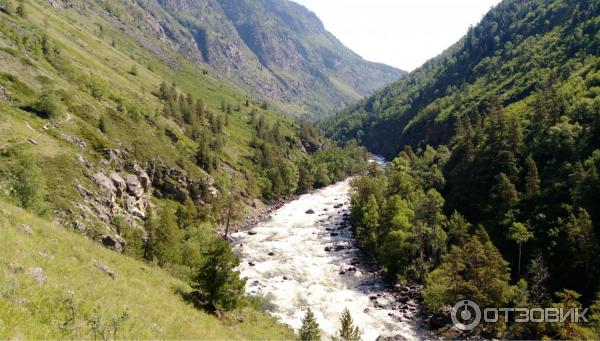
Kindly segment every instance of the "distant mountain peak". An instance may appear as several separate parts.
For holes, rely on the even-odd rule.
[[[386,65],[367,61],[346,47],[329,32],[325,30],[323,23],[315,14],[301,5],[287,0],[198,0],[159,0],[160,5],[187,29],[196,42],[195,57],[204,61],[230,81],[260,98],[283,103],[282,109],[294,115],[315,117],[332,112],[400,78],[405,72]]]

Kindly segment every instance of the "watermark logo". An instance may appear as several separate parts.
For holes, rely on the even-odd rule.
[[[474,329],[480,323],[481,319],[481,311],[479,307],[475,302],[469,300],[465,300],[456,303],[453,307],[451,311],[451,318],[454,326],[461,330],[466,331]]]
[[[510,321],[517,323],[554,323],[558,322],[563,323],[567,321],[574,323],[588,322],[587,315],[589,308],[582,309],[578,308],[571,308],[567,309],[561,308],[541,308],[537,307],[531,308],[509,308],[505,307],[499,308],[486,308],[482,310],[475,302],[468,300],[463,300],[456,303],[451,310],[451,318],[455,327],[463,331],[468,331],[474,329],[480,324],[482,320],[487,323],[495,323],[501,320],[508,323]]]

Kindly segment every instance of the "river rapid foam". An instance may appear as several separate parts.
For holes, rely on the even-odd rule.
[[[361,266],[361,253],[354,245],[351,229],[344,221],[344,216],[349,214],[349,200],[350,180],[346,180],[311,193],[303,195],[274,212],[271,219],[257,225],[249,231],[238,232],[233,235],[234,247],[242,262],[239,269],[243,277],[247,278],[246,292],[251,295],[258,295],[266,298],[272,305],[269,312],[297,331],[301,325],[301,321],[308,307],[312,309],[323,332],[330,336],[335,335],[339,327],[339,318],[342,311],[348,307],[355,322],[360,327],[363,340],[374,340],[381,336],[392,336],[414,339],[419,338],[418,328],[413,320],[405,318],[396,308],[395,298],[372,268]]]

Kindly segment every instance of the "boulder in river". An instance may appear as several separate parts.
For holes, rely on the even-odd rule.
[[[324,251],[329,252],[333,249],[329,246],[326,246],[324,249]]]
[[[255,266],[256,265],[253,261],[249,261],[248,264],[250,266]]]
[[[307,210],[305,213],[308,214],[313,214],[316,212],[312,209]]]
[[[268,255],[271,256],[275,256],[275,253],[273,252],[269,252]]]
[[[258,233],[256,232],[251,230],[247,232],[249,233],[247,234],[251,235],[255,235]]]

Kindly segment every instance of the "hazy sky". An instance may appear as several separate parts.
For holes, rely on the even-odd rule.
[[[437,55],[462,37],[467,31],[469,25],[475,25],[492,6],[500,2],[500,0],[292,0],[302,4],[317,14],[324,23],[325,27],[350,48],[368,60],[381,62],[410,71],[421,65],[427,60]]]

